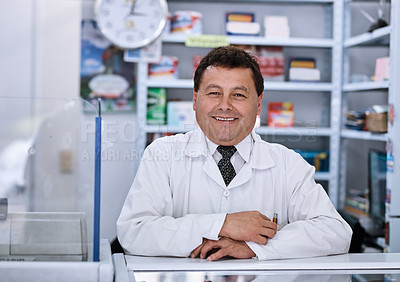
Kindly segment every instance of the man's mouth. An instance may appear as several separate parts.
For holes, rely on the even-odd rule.
[[[217,120],[220,121],[233,121],[237,118],[230,117],[230,118],[217,117],[213,117]]]

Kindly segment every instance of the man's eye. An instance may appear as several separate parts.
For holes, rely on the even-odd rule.
[[[244,97],[246,96],[240,93],[235,93],[234,96],[237,97]]]
[[[219,95],[219,92],[210,92],[209,95]]]

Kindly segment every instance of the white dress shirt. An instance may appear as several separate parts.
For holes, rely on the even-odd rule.
[[[245,139],[235,146],[237,150],[232,156],[231,158],[231,162],[235,170],[236,174],[237,174],[239,170],[243,167],[244,163],[249,161],[251,151],[254,141],[251,135],[248,135]],[[209,151],[212,155],[218,166],[218,163],[222,158],[221,152],[220,154],[217,149],[218,145],[214,143],[211,141],[206,137],[207,146]]]
[[[272,219],[274,213],[278,213],[278,232],[265,246],[252,242],[246,242],[259,259],[297,258],[345,253],[349,250],[352,230],[337,212],[321,185],[315,183],[314,178],[315,169],[311,166],[298,154],[281,145],[268,143],[264,141],[254,132],[237,145],[239,156],[244,162],[233,180],[226,186],[220,173],[213,155],[216,150],[199,128],[187,133],[158,139],[146,148],[134,181],[128,194],[117,223],[118,238],[127,254],[154,256],[177,256],[186,257],[198,246],[202,243],[203,238],[218,240],[220,231],[227,213],[256,210]]]

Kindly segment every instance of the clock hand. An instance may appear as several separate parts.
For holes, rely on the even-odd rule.
[[[148,14],[147,13],[143,13],[142,11],[142,13],[138,12],[133,15],[140,16],[148,16]]]
[[[148,13],[140,12],[135,12],[134,14],[130,13],[124,18],[128,18],[136,16],[143,16],[147,17],[148,15]]]
[[[134,11],[136,4],[136,0],[132,0],[132,3],[130,9],[129,15],[134,15],[135,14]]]
[[[127,17],[136,15],[139,16],[148,16],[148,14],[146,13],[140,12],[136,12],[134,11],[136,6],[137,0],[132,0],[132,2],[129,14],[128,13]]]

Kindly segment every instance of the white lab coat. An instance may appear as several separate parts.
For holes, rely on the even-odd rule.
[[[227,213],[243,211],[257,210],[272,219],[274,213],[278,213],[278,232],[265,246],[252,242],[246,242],[260,260],[318,256],[348,252],[352,232],[350,227],[337,212],[323,188],[313,180],[315,170],[298,154],[281,145],[268,143],[262,140],[259,135],[252,132],[254,143],[249,162],[245,163],[230,184],[226,187],[215,161],[208,151],[204,134],[198,129],[191,132],[163,138],[154,141],[145,151],[134,181],[128,194],[117,223],[118,238],[125,251],[129,254],[155,256],[189,256],[192,250],[201,244],[203,238],[217,240]]]

